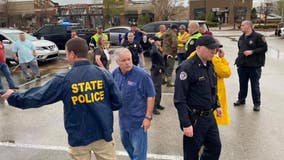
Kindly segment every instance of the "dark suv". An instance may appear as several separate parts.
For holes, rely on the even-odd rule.
[[[185,21],[162,21],[152,22],[147,24],[143,26],[142,27],[141,29],[146,32],[148,33],[148,37],[152,37],[153,36],[158,32],[159,32],[159,26],[163,24],[167,26],[168,27],[170,27],[170,25],[175,24],[179,27],[179,26],[183,24],[184,25],[187,27],[189,22],[192,20],[187,21],[183,20]],[[193,20],[198,22],[200,26],[206,26],[204,27],[208,29],[206,30],[209,30],[208,25],[207,27],[206,21],[197,20]]]
[[[78,36],[84,39],[89,43],[91,36],[95,33],[83,28],[79,23],[69,23],[67,24],[47,24],[42,27],[32,34],[39,39],[43,39],[52,41],[53,42],[57,45],[59,49],[63,49],[65,48],[65,44],[71,37],[71,32],[72,30],[77,31]]]

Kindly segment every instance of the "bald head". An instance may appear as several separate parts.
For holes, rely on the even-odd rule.
[[[188,26],[188,30],[189,34],[192,34],[199,31],[199,23],[195,21],[193,21],[189,23]]]
[[[248,20],[244,20],[241,24],[241,30],[244,34],[249,35],[253,30],[253,23],[252,22]]]

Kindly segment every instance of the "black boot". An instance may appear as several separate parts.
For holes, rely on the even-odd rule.
[[[155,108],[153,111],[153,114],[158,115],[161,113]]]

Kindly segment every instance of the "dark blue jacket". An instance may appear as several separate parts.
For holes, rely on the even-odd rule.
[[[182,127],[188,127],[192,124],[189,118],[189,109],[206,110],[215,109],[219,107],[219,103],[217,95],[217,77],[214,70],[212,62],[208,61],[205,67],[197,54],[191,58],[183,62],[176,70],[176,75],[174,97],[174,104],[178,111],[179,119]]]
[[[103,139],[107,141],[112,141],[113,123],[113,111],[121,108],[122,104],[122,97],[120,92],[111,75],[105,70],[93,65],[89,61],[85,60],[76,62],[75,62],[71,70],[65,73],[56,75],[53,79],[48,82],[44,86],[32,88],[23,93],[18,93],[14,92],[8,99],[8,103],[11,105],[22,109],[35,108],[62,100],[64,104],[64,120],[65,128],[68,134],[68,141],[70,146],[85,146],[97,140]]]
[[[239,67],[261,67],[265,65],[265,54],[268,48],[266,41],[263,35],[257,32],[253,31],[250,35],[246,36],[244,33],[239,39],[238,44],[239,51],[238,52],[238,56],[236,59],[235,64]],[[247,50],[252,50],[253,52],[254,53],[248,56],[245,56],[243,52]]]

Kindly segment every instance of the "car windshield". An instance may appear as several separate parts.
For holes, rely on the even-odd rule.
[[[14,41],[20,40],[19,39],[19,33],[6,33],[6,35]],[[29,34],[25,33],[26,39],[31,41],[35,41],[38,39],[36,37],[32,36]]]

